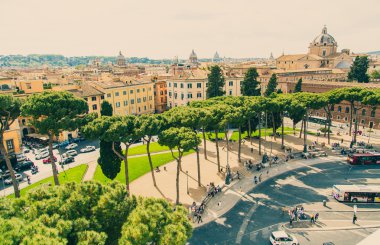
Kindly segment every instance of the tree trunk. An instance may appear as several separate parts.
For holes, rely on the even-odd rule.
[[[251,124],[251,120],[249,118],[248,123],[248,131],[249,135],[250,145],[252,145],[252,138],[251,134],[252,134]]]
[[[273,133],[273,137],[276,142],[276,127],[275,122],[274,113],[270,113],[272,114],[272,126],[273,124],[272,128],[273,127],[272,129]]]
[[[300,139],[302,137],[304,125],[304,119],[302,119],[301,123],[301,127],[299,137]]]
[[[304,122],[304,133],[303,131],[304,135],[304,152],[307,152],[307,126],[308,116],[308,112],[306,109],[306,112]]]
[[[57,169],[54,158],[53,152],[53,148],[52,146],[53,142],[52,135],[50,134],[48,134],[49,138],[48,145],[49,151],[49,155],[51,163],[53,175],[55,185],[60,185],[58,177]]]
[[[266,141],[267,131],[267,112],[265,112],[265,127],[264,131],[265,137],[264,135]]]
[[[281,115],[281,141],[282,149],[284,149],[284,117],[282,113]]]
[[[259,119],[259,155],[262,155],[262,150],[261,147],[262,149],[261,144],[261,114],[260,112]]]
[[[198,182],[198,186],[201,187],[201,176],[200,161],[199,148],[198,144],[195,149],[196,150],[197,162],[197,166]],[[197,137],[196,135],[195,137]]]
[[[204,156],[205,160],[207,160],[207,156],[206,143],[205,131],[203,127],[202,129],[203,143],[204,144],[203,148],[204,152]]]
[[[14,170],[13,170],[10,159],[9,160],[9,155],[5,148],[3,141],[3,138],[1,138],[0,141],[0,149],[1,155],[3,155],[4,156],[7,168],[9,171],[11,176],[13,188],[14,188],[15,197],[18,198],[20,197],[20,192],[18,182],[16,179]]]
[[[294,121],[292,121],[293,127],[293,135],[296,136],[296,125]]]
[[[349,132],[349,136],[353,135],[350,133],[352,133],[352,129],[353,115],[354,106],[351,102],[350,109],[351,107],[350,112],[350,121]]]
[[[180,169],[181,163],[181,159],[182,157],[180,152],[177,160],[177,165],[176,182],[176,205],[179,205],[179,179]]]
[[[218,172],[220,172],[220,159],[219,155],[218,140],[218,134],[219,132],[217,128],[215,131],[215,142],[216,146],[217,160]],[[228,152],[228,149],[227,150]]]
[[[326,137],[327,132],[327,128],[328,120],[326,120],[324,127],[324,137]]]
[[[239,140],[238,147],[238,162],[241,162],[241,127],[240,125],[238,129],[239,131],[239,138],[238,142]]]
[[[147,149],[147,153],[150,166],[151,172],[153,183],[155,187],[157,186],[155,178],[154,170],[152,161],[150,151],[150,144],[151,138],[150,136],[148,140],[147,141],[147,145],[146,143]]]
[[[130,189],[129,184],[129,172],[128,159],[128,155],[129,145],[125,144],[126,146],[124,158],[125,171],[126,183],[126,188],[129,196]]]
[[[354,133],[353,143],[356,143],[357,142],[357,138],[358,124],[358,112],[357,110],[355,117]]]

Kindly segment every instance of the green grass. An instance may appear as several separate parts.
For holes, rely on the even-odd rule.
[[[293,128],[289,127],[284,127],[284,135],[291,134],[293,134]],[[209,140],[213,140],[215,139],[215,135],[212,131],[211,133],[206,133],[206,138]],[[234,131],[231,137],[231,140],[236,141],[238,140],[238,131]],[[272,128],[267,128],[266,132],[266,136],[270,136],[272,134],[273,130]],[[254,131],[256,132],[252,132],[252,137],[255,137],[259,136],[259,130]],[[248,132],[247,131],[242,133],[242,139],[243,139],[248,136]],[[224,132],[220,132],[219,134],[219,138],[223,138],[225,137],[225,133]],[[265,128],[261,129],[261,134],[263,138],[265,135]],[[281,134],[281,128],[280,128],[276,130],[278,131],[277,132]]]
[[[80,183],[85,173],[87,168],[87,164],[83,164],[78,166],[68,169],[64,172],[59,173],[59,176],[58,176],[60,184],[62,184],[68,182],[75,182]],[[53,184],[54,186],[54,181],[53,176],[52,176],[45,179],[41,180],[26,187],[22,189],[21,190],[21,196],[25,195],[27,192],[37,187],[42,186],[49,185],[50,182],[52,186]],[[7,197],[9,197],[14,198],[14,194],[12,194]]]
[[[130,182],[136,179],[149,172],[150,168],[149,162],[147,156],[140,156],[142,157],[130,158],[128,159],[129,167],[129,174]],[[171,153],[161,153],[163,154],[151,155],[154,168],[158,166],[166,165],[165,164],[174,160]],[[112,180],[108,178],[103,174],[100,166],[98,165],[95,172],[94,176],[94,180],[100,181],[102,183],[106,183],[112,181]],[[122,183],[125,183],[125,176],[124,172],[125,170],[123,161],[121,165],[121,170],[118,174],[115,179],[116,180]],[[191,151],[184,154],[187,155],[195,151]],[[175,154],[176,156],[179,154]]]
[[[146,148],[146,144],[142,145],[141,145],[134,147],[130,148],[128,152],[129,157],[130,156],[134,155],[147,154]],[[163,146],[159,144],[157,143],[159,142],[154,142],[150,144],[150,152],[152,153],[166,151],[170,150],[167,146]]]

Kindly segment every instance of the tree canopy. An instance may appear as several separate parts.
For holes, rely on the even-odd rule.
[[[249,68],[245,75],[243,82],[242,80],[241,89],[241,94],[247,96],[260,96],[261,94],[261,90],[259,87],[260,83],[257,80],[257,79],[259,75],[256,68]]]
[[[225,84],[225,79],[223,73],[223,72],[219,66],[216,65],[211,67],[211,71],[208,75],[208,83],[206,94],[207,94],[207,98],[210,98],[224,95],[225,94],[225,90],[224,92],[223,88]]]
[[[297,82],[295,86],[294,92],[297,93],[298,92],[302,92],[302,78],[300,78]]]
[[[367,73],[368,68],[369,64],[369,61],[367,56],[357,56],[354,61],[348,74],[348,80],[351,81],[356,81],[360,83],[368,83],[369,81],[369,76]]]
[[[267,86],[266,90],[264,94],[267,97],[271,95],[271,94],[277,91],[276,89],[278,84],[277,82],[277,78],[276,74],[273,74],[270,79]]]

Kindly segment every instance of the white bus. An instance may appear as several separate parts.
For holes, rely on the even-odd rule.
[[[333,188],[332,193],[334,198],[339,201],[344,202],[358,202],[373,203],[380,202],[380,185],[334,185]]]

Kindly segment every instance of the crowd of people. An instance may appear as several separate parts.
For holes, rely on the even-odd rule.
[[[202,217],[203,211],[204,213],[205,205],[203,201],[201,204],[202,205],[197,206],[195,202],[193,202],[190,208],[191,212],[191,217],[193,222],[197,222],[198,223],[203,222]]]

